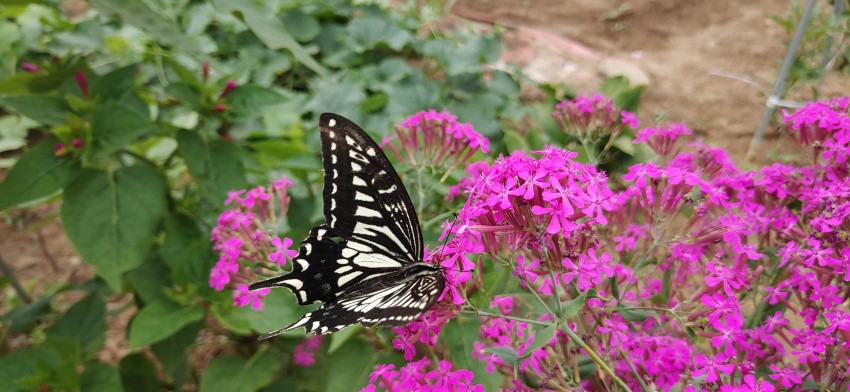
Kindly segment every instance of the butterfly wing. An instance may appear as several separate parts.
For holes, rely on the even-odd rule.
[[[253,284],[250,289],[278,286],[288,287],[294,292],[300,304],[335,301],[363,281],[373,279],[395,271],[404,266],[421,260],[423,243],[417,215],[401,179],[381,149],[363,130],[349,120],[335,114],[325,113],[320,116],[320,133],[324,174],[324,186],[323,193],[325,224],[313,228],[302,244],[294,261],[292,271],[282,276]]]
[[[413,279],[392,284],[384,284],[382,288],[341,299],[337,302],[328,303],[314,312],[305,314],[301,319],[287,327],[270,333],[261,337],[263,339],[269,338],[290,330],[302,327],[309,333],[324,334],[337,331],[358,322],[366,326],[380,325],[385,326],[398,326],[405,325],[417,319],[436,302],[444,288],[445,280],[439,271],[435,268],[429,273],[425,273]]]

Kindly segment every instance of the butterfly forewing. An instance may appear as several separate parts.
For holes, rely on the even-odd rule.
[[[422,263],[423,241],[416,212],[399,176],[377,144],[359,127],[341,116],[325,113],[320,116],[320,133],[324,174],[323,196],[325,224],[313,228],[294,259],[292,271],[285,275],[253,284],[250,289],[278,286],[288,287],[294,292],[300,304],[324,302],[324,307],[306,315],[299,321],[268,336],[302,326],[309,332],[323,333],[332,332],[357,322],[367,325],[401,325],[416,319],[437,300],[445,284],[440,268]]]

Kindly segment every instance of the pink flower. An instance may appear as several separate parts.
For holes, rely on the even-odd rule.
[[[282,240],[278,237],[274,237],[271,241],[272,245],[277,249],[269,256],[269,260],[278,264],[279,265],[285,265],[288,259],[293,259],[299,252],[296,250],[288,249],[293,245],[293,240],[287,237]]]
[[[262,298],[269,294],[271,288],[266,288],[250,291],[247,284],[239,284],[233,294],[235,306],[246,306],[250,304],[253,309],[258,310],[262,310],[263,307]]]

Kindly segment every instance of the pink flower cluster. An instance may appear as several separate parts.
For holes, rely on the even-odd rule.
[[[229,192],[225,205],[233,206],[220,214],[216,225],[210,232],[214,250],[220,253],[219,259],[211,271],[209,285],[219,291],[229,286],[233,289],[234,306],[251,306],[255,309],[262,309],[262,299],[270,292],[269,288],[252,291],[248,290],[248,285],[258,280],[253,269],[260,267],[275,270],[297,254],[297,250],[290,249],[294,242],[289,238],[279,238],[270,234],[269,228],[277,227],[276,220],[285,217],[289,207],[290,199],[287,189],[295,184],[286,178],[281,178],[268,187],[257,187],[247,191],[241,190]]]
[[[589,96],[578,96],[572,99],[563,101],[556,105],[556,109],[551,115],[566,133],[579,139],[582,143],[599,141],[603,136],[609,135],[612,140],[626,127],[634,129],[638,127],[639,121],[635,115],[616,106],[612,100],[597,93]]]
[[[318,335],[316,336],[309,336],[296,346],[293,355],[293,363],[302,367],[312,367],[316,362],[314,354],[321,346],[324,339],[324,335]]]
[[[395,135],[385,138],[381,144],[382,148],[388,153],[392,154],[398,158],[399,162],[411,167],[424,167],[439,168],[441,172],[450,173],[456,168],[467,163],[476,152],[489,153],[489,140],[474,130],[471,124],[458,122],[455,116],[446,111],[438,112],[434,109],[420,112],[408,118],[395,128]]]
[[[474,375],[471,371],[463,369],[452,370],[453,365],[450,361],[442,360],[434,365],[428,358],[424,357],[416,361],[409,362],[396,371],[394,364],[377,365],[370,376],[370,384],[363,388],[360,392],[373,392],[381,389],[390,391],[442,392],[446,391],[469,392],[484,392],[483,385],[473,383]]]
[[[533,296],[497,296],[490,305],[499,312],[482,318],[481,337],[472,355],[517,383],[510,360],[518,357],[517,368],[534,386],[552,388],[579,384],[588,390],[603,390],[616,376],[636,391],[644,388],[739,391],[762,390],[800,390],[805,382],[836,390],[847,388],[850,363],[850,284],[850,167],[845,159],[850,152],[849,98],[811,104],[786,116],[787,127],[798,135],[797,142],[815,149],[815,163],[808,166],[776,164],[754,171],[739,171],[724,151],[695,142],[683,150],[681,136],[691,133],[681,125],[642,130],[637,137],[662,156],[659,162],[634,165],[622,179],[629,184],[617,194],[608,189],[606,175],[573,160],[574,154],[553,148],[538,152],[539,159],[518,153],[497,160],[490,168],[477,162],[466,169],[472,175],[452,192],[456,198],[463,191],[469,196],[454,228],[454,242],[469,255],[504,265]],[[550,341],[528,354],[532,338],[564,311],[551,306],[577,302],[584,304]],[[563,369],[592,353],[611,365],[612,373],[575,380]],[[563,332],[566,326],[587,344],[581,348]],[[482,282],[473,279],[458,290],[478,290]]]

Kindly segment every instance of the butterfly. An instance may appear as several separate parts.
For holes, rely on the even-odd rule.
[[[284,275],[252,284],[250,290],[281,286],[289,288],[301,305],[322,302],[322,306],[289,326],[266,334],[261,339],[269,338],[301,326],[309,333],[324,334],[334,332],[356,323],[366,326],[403,326],[417,319],[437,301],[447,284],[441,266],[423,262],[423,239],[416,212],[409,196],[399,176],[382,150],[359,126],[339,115],[324,112],[320,117],[319,125],[324,176],[323,196],[325,223],[312,228],[293,260],[293,269]]]

